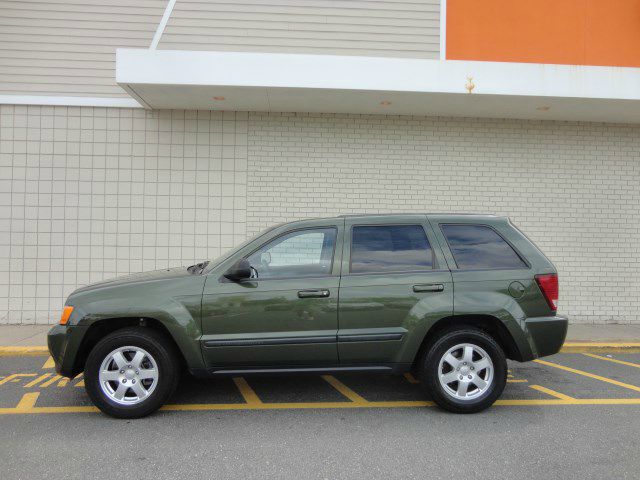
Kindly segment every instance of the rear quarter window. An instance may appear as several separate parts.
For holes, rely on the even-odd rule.
[[[441,229],[448,243],[458,269],[498,269],[529,268],[525,262],[511,246],[493,228],[482,225],[465,225],[441,224]]]

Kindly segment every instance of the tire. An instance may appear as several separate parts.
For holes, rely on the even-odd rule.
[[[442,408],[453,413],[476,413],[490,407],[502,393],[506,384],[507,372],[507,365],[504,353],[500,346],[490,335],[479,329],[469,326],[447,330],[432,341],[420,364],[423,390]]]
[[[161,407],[168,399],[175,389],[179,378],[179,362],[174,347],[166,337],[157,331],[142,327],[131,327],[115,331],[98,342],[89,353],[84,370],[85,388],[92,401],[103,413],[118,418],[139,418],[149,415]]]

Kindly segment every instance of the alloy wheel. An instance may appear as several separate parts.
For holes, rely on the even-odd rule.
[[[121,405],[136,405],[147,399],[153,392],[157,386],[159,375],[157,363],[153,357],[144,349],[134,346],[124,346],[114,350],[107,355],[102,362],[99,373],[99,382],[102,392],[113,401]]]
[[[491,387],[494,376],[494,368],[492,360],[485,350],[475,344],[463,343],[451,347],[441,358],[438,368],[438,378],[441,386],[448,395],[460,401],[469,401],[479,397]]]

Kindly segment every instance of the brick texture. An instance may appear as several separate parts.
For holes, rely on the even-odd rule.
[[[78,286],[107,278],[139,271],[186,265],[217,256],[245,238],[246,180],[246,114],[240,113],[166,111],[150,112],[138,109],[124,109],[12,106],[2,105],[0,113],[0,323],[48,323],[57,322],[65,297]]]
[[[121,274],[188,264],[216,256],[261,229],[278,222],[307,217],[352,213],[415,212],[486,212],[507,215],[557,264],[561,280],[561,311],[580,323],[640,323],[640,127],[629,125],[478,119],[339,115],[212,112],[22,106],[0,106],[0,323],[55,323],[66,296],[78,286]]]
[[[560,311],[579,323],[640,323],[640,127],[628,125],[454,118],[427,118],[312,114],[255,114],[249,116],[247,232],[254,233],[270,224],[299,218],[352,213],[419,212],[460,212],[493,213],[507,216],[546,253],[560,273]]]

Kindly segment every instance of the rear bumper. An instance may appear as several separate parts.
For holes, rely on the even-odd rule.
[[[47,340],[49,352],[53,359],[57,373],[66,377],[72,378],[79,373],[77,360],[78,352],[84,336],[88,327],[79,326],[55,325],[49,332],[47,336]]]
[[[563,316],[551,316],[547,317],[533,317],[525,320],[525,327],[527,338],[531,351],[531,358],[525,359],[528,360],[545,356],[552,355],[559,352],[565,340],[568,327],[568,318]]]

